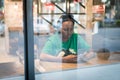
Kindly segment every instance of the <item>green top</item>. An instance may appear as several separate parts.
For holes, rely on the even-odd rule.
[[[59,55],[58,54],[62,49],[71,51],[72,53],[77,54],[77,50],[79,49],[83,49],[88,50],[90,47],[89,46],[81,36],[75,33],[74,32],[70,38],[68,38],[70,39],[65,42],[61,42],[63,41],[60,39],[63,39],[59,37],[62,37],[58,34],[55,34],[49,38],[44,47],[42,51],[43,53],[50,54],[55,56]]]
[[[62,42],[62,47],[64,50],[68,50],[71,51],[76,54],[77,52],[77,34],[72,34],[70,38],[65,42]]]

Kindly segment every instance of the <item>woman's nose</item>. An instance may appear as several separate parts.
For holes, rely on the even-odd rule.
[[[68,29],[67,34],[71,34],[72,32],[73,31],[69,30]]]

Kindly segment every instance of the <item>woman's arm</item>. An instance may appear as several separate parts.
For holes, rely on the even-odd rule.
[[[47,54],[43,53],[41,53],[40,56],[40,60],[47,61],[58,62],[71,63],[76,63],[77,61],[77,56],[75,55],[70,55],[63,57],[58,57]]]

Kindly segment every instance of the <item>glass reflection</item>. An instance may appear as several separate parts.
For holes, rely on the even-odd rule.
[[[71,14],[73,15],[75,20],[78,22],[77,24],[75,21],[74,27],[73,29],[71,28],[72,29],[62,28],[64,27],[62,23],[60,23],[60,16],[68,9],[64,8],[63,7],[61,11],[61,5],[64,5],[64,7],[66,6],[65,2],[58,4],[60,2],[56,2],[56,5],[53,10],[48,9],[48,11],[43,10],[44,8],[45,7],[41,7],[39,13],[40,21],[40,25],[41,23],[46,25],[49,26],[50,30],[50,33],[48,34],[41,34],[41,33],[37,36],[43,36],[47,38],[42,39],[43,37],[40,39],[39,40],[37,44],[44,45],[41,47],[38,46],[39,49],[40,47],[38,58],[38,63],[40,68],[42,65],[43,72],[48,72],[60,70],[64,70],[76,68],[79,68],[87,66],[91,66],[99,64],[101,65],[103,64],[107,64],[119,61],[117,57],[114,56],[118,55],[117,56],[120,54],[113,54],[115,53],[119,53],[119,49],[120,50],[118,45],[111,45],[111,43],[114,44],[119,43],[119,39],[118,37],[115,41],[111,41],[114,39],[109,37],[112,36],[117,36],[119,30],[118,29],[120,28],[106,28],[110,26],[115,26],[117,25],[113,22],[109,22],[114,20],[110,19],[107,24],[106,22],[106,19],[105,14],[106,16],[111,18],[115,15],[114,14],[109,12],[113,11],[114,13],[114,8],[108,9],[108,5],[110,6],[109,2],[107,3],[102,4],[99,2],[97,3],[96,1],[95,4],[93,6],[95,5],[100,6],[97,4],[100,4],[104,6],[106,10],[106,12],[101,14],[102,13],[93,13],[93,22],[91,28],[91,30],[88,30],[86,24],[87,24],[86,20],[87,16],[82,14],[86,13],[85,8],[88,6],[85,6],[86,2],[84,1],[82,2],[70,3]],[[72,32],[79,34],[81,38],[85,41],[85,44],[90,46],[88,49],[86,48],[81,49],[81,45],[79,45],[79,43],[84,44],[84,42],[79,42],[82,40],[76,39],[78,43],[73,45],[78,47],[76,48],[79,48],[74,51],[73,49],[67,49],[67,45],[65,44],[66,45],[62,44],[65,43],[62,41],[67,41],[69,37],[70,36],[66,34],[70,34]],[[109,53],[109,58],[108,60],[100,59],[98,57],[99,53],[103,53],[106,57],[106,54]],[[73,57],[73,59],[69,61],[64,62],[63,58],[67,56],[68,54],[70,58],[71,57]],[[87,35],[91,35],[92,44],[89,44],[89,39]],[[84,26],[85,26],[86,30],[81,27],[80,26],[78,23],[80,23]],[[69,54],[74,54],[74,52],[78,54],[76,55],[74,55],[70,56],[71,55]],[[116,32],[116,34],[112,33],[111,32],[115,30]],[[91,31],[90,34],[86,34],[90,32],[87,31]],[[56,40],[52,40],[54,37],[56,38],[54,39]],[[48,53],[49,54],[44,54],[44,53]],[[65,23],[65,27],[67,26]],[[113,5],[116,6],[117,8],[117,5]],[[55,36],[59,36],[60,37],[57,37]],[[102,52],[98,52],[101,51],[102,49]],[[44,40],[44,44],[43,42]]]
[[[23,75],[24,77],[24,59],[23,61],[24,57],[22,53],[22,57],[21,54],[21,53],[25,52],[24,51],[24,43],[23,39],[24,39],[21,35],[23,29],[22,28],[23,24],[22,26],[22,1],[3,0],[0,0],[0,55],[1,53],[0,58],[0,79],[3,78],[9,78],[15,76],[15,77],[18,76]]]

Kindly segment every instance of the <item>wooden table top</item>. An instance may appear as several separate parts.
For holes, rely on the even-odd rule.
[[[9,62],[5,63],[0,63],[0,78],[8,77],[13,76],[23,75],[24,73],[24,66],[19,63],[13,62]]]
[[[39,63],[39,66],[43,66],[41,67],[45,69],[44,70],[40,70],[41,72],[45,72],[58,71],[62,70],[73,69],[85,67],[89,67],[98,65],[102,65],[116,63],[120,62],[120,53],[115,54],[117,53],[112,53],[109,59],[110,60],[103,60],[99,59],[96,57],[86,62],[72,63],[65,63],[53,62],[41,61],[37,60],[39,61],[36,60],[36,63]],[[38,67],[37,65],[36,69]]]
[[[43,61],[35,60],[35,72],[38,73],[50,72],[59,71],[74,69],[82,68],[85,67],[89,67],[99,65],[105,64],[103,65],[109,64],[116,63],[120,62],[120,55],[119,53],[115,54],[116,53],[112,54],[111,55],[109,59],[110,60],[99,60],[97,57],[92,59],[87,62],[81,63],[65,63],[51,62]],[[7,63],[0,63],[0,78],[2,78],[10,76],[15,76],[24,75],[24,65],[19,62],[9,62]]]

